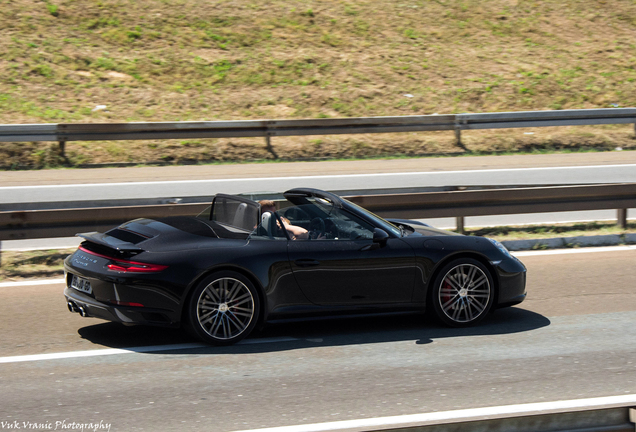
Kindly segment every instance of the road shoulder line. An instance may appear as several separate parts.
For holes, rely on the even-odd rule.
[[[49,285],[54,284],[65,284],[65,278],[58,278],[54,279],[29,280],[20,281],[8,282],[0,282],[0,288],[7,288],[25,286]]]
[[[394,172],[319,175],[300,175],[269,177],[204,179],[192,180],[171,180],[124,182],[86,183],[51,185],[28,185],[0,187],[0,190],[49,189],[80,187],[106,187],[160,185],[220,183],[237,182],[248,182],[259,183],[265,181],[271,181],[282,180],[289,181],[302,180],[335,179],[362,178],[368,177],[372,178],[383,177],[405,176],[452,175],[469,173],[474,174],[527,171],[570,170],[583,169],[636,167],[636,164],[615,164],[611,165],[600,165],[545,167],[504,168],[464,170],[442,171]]]
[[[636,245],[624,245],[622,246],[592,247],[573,248],[561,249],[535,250],[537,251],[530,250],[524,251],[511,251],[512,255],[519,257],[530,256],[553,255],[573,254],[590,253],[612,252],[629,251],[636,251]]]
[[[507,418],[532,415],[548,414],[610,408],[636,404],[636,394],[573,400],[533,403],[437,412],[430,413],[351,420],[323,423],[245,430],[237,432],[306,432],[345,431],[377,430],[401,428],[452,423],[460,421],[464,422],[500,418]]]
[[[123,354],[146,353],[153,353],[167,351],[177,351],[190,349],[209,348],[213,346],[202,343],[186,343],[182,344],[161,345],[121,348],[113,348],[53,353],[3,357],[0,357],[0,364],[7,363],[17,363],[38,361],[88,357],[105,356]],[[237,343],[236,345],[248,345],[270,343],[290,342],[299,340],[297,338],[285,337],[280,337],[276,338],[248,339]]]

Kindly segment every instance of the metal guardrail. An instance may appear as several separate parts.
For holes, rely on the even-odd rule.
[[[359,205],[384,217],[428,218],[512,214],[629,208],[636,207],[636,184],[628,183],[624,184],[616,184],[539,187],[457,191],[383,195],[365,195],[346,198]]]
[[[0,125],[0,142],[58,141],[63,154],[65,143],[69,141],[170,139],[253,137],[266,137],[267,146],[271,150],[270,137],[285,136],[351,134],[454,130],[459,144],[461,144],[461,130],[478,129],[518,128],[560,126],[634,123],[636,128],[636,108],[611,108],[605,109],[512,112],[469,114],[347,118],[283,120],[255,120],[192,122],[106,123],[98,124],[30,124]]]
[[[627,208],[636,208],[636,183],[595,185],[539,187],[412,193],[385,195],[365,195],[347,196],[346,198],[384,217],[411,218],[458,217],[458,228],[463,231],[463,217],[470,216],[608,209],[619,209],[619,224],[626,226]],[[128,220],[145,217],[150,218],[173,216],[194,215],[206,208],[207,203],[153,205],[41,210],[10,211],[0,212],[0,240],[30,239],[73,236],[76,232],[103,231]]]
[[[195,215],[204,210],[209,204],[166,204],[162,205],[127,206],[62,209],[15,211],[0,212],[0,241],[5,240],[69,237],[81,232],[108,230],[126,221],[138,218],[154,218],[176,216],[190,216]]]

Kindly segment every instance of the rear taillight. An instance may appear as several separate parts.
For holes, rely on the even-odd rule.
[[[107,265],[108,269],[113,271],[122,272],[144,273],[151,272],[159,272],[164,270],[169,266],[154,264],[142,263],[130,261],[116,260],[115,262]]]
[[[112,271],[136,273],[144,273],[159,272],[165,270],[169,266],[164,265],[145,263],[138,262],[120,259],[115,258],[97,253],[80,246],[79,249],[87,253],[111,260],[114,263],[107,264],[107,268]]]

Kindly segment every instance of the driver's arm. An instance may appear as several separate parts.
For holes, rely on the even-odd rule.
[[[286,218],[281,218],[285,228],[289,233],[292,240],[301,239],[308,239],[309,235],[308,231],[304,228],[298,226],[292,225],[289,222]]]

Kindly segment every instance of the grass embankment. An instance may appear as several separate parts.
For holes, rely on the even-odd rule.
[[[636,106],[636,2],[624,0],[487,0],[330,1],[158,0],[129,1],[117,0],[7,0],[0,3],[0,123],[119,122],[278,118],[313,118]],[[530,136],[519,130],[464,132],[465,149],[456,146],[452,132],[346,136],[274,138],[273,145],[280,158],[293,159],[325,157],[334,158],[474,152],[524,151],[593,148],[636,148],[633,126],[618,126],[538,129]],[[260,159],[273,159],[261,138],[204,140],[68,143],[68,160],[58,159],[56,143],[3,144],[0,148],[4,168],[32,168],[93,163],[161,161],[175,163]]]
[[[628,222],[626,229],[623,229],[615,223],[609,222],[585,222],[581,223],[570,223],[550,225],[506,226],[501,226],[481,228],[465,228],[466,235],[470,235],[488,237],[501,241],[512,240],[521,240],[587,236],[612,235],[618,235],[630,233],[636,233],[636,222]]]
[[[509,240],[540,239],[562,237],[587,236],[617,234],[636,233],[636,222],[628,223],[627,229],[623,230],[614,223],[596,222],[567,224],[520,226],[506,226],[482,228],[466,228],[466,235],[472,235],[488,237],[501,241]],[[26,279],[58,278],[63,276],[63,261],[75,249],[67,249],[63,250],[51,250],[18,252],[8,251],[1,253],[0,281],[12,281]]]
[[[63,262],[66,257],[72,253],[74,249],[65,249],[61,250],[21,251],[3,251],[0,256],[1,261],[0,270],[0,281],[4,282],[28,278],[35,279],[58,278],[63,276]]]

